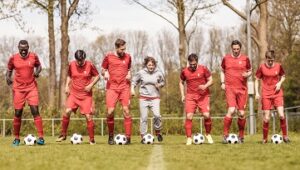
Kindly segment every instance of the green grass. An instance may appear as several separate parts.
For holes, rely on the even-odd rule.
[[[219,169],[226,169],[231,170],[235,169],[248,170],[271,169],[269,170],[284,169],[291,170],[300,168],[300,138],[299,134],[291,134],[290,137],[293,143],[289,144],[283,144],[277,145],[269,143],[265,145],[259,144],[262,135],[246,136],[244,144],[228,145],[221,144],[221,136],[213,136],[215,143],[211,145],[207,144],[199,145],[185,146],[185,136],[164,136],[164,142],[160,144],[148,145],[143,145],[139,143],[140,140],[138,136],[134,136],[132,140],[132,144],[128,146],[107,145],[107,137],[96,136],[96,140],[97,144],[93,146],[89,145],[87,141],[88,137],[84,137],[85,142],[80,145],[72,145],[67,141],[60,143],[56,143],[54,137],[46,137],[46,146],[26,146],[23,144],[18,147],[12,147],[11,144],[13,138],[9,137],[0,138],[0,169],[6,170],[9,169],[21,169],[25,170],[30,169],[116,169],[147,169],[150,164],[155,164],[165,169],[206,169],[210,170]]]

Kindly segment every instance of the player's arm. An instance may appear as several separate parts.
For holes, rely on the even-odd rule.
[[[258,99],[260,98],[259,89],[259,83],[260,79],[256,77],[255,82],[255,98]]]
[[[65,88],[65,92],[68,96],[70,92],[70,88],[71,78],[70,76],[67,76],[66,84]]]
[[[85,91],[88,92],[90,92],[95,84],[99,81],[100,77],[100,75],[95,75],[97,76],[94,76],[91,83],[85,87]]]
[[[183,103],[185,100],[185,86],[184,88],[185,81],[184,81],[180,79],[179,84],[180,91],[182,100]]]
[[[276,85],[276,89],[274,90],[279,91],[281,88],[282,83],[285,81],[285,75],[281,76],[280,80]]]
[[[126,76],[126,79],[129,80],[131,79],[131,70],[128,70],[128,72]]]
[[[131,85],[131,95],[134,96],[135,96],[135,87],[139,84],[141,80],[141,76],[140,72],[137,72],[135,76],[132,78]]]
[[[13,82],[12,79],[12,72],[14,71],[10,70],[7,70],[6,73],[6,81],[8,86],[11,86]]]
[[[223,70],[221,69],[220,73],[221,87],[224,91],[225,89],[225,75]]]
[[[104,80],[108,80],[109,78],[109,74],[107,69],[103,68],[101,70],[101,74],[104,78]]]
[[[250,77],[252,74],[252,69],[251,69],[247,71],[242,73],[242,76],[246,78]]]
[[[199,88],[203,90],[207,89],[209,87],[213,84],[213,80],[212,76],[211,76],[207,78],[207,83],[203,85],[200,85]]]
[[[37,66],[36,65],[34,73],[34,77],[38,78],[40,73],[42,70],[42,69],[41,65]]]

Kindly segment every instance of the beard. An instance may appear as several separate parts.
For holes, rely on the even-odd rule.
[[[25,58],[28,54],[28,50],[20,50],[20,52],[19,52],[22,57]]]

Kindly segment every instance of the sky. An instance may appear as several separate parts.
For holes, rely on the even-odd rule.
[[[92,4],[93,13],[90,17],[89,28],[72,31],[70,35],[78,35],[86,37],[87,39],[91,41],[95,40],[98,35],[108,33],[115,30],[144,30],[151,35],[156,35],[154,34],[163,28],[172,31],[176,31],[171,25],[162,19],[139,6],[135,4],[130,4],[125,0],[89,0]],[[47,37],[47,16],[43,14],[30,10],[24,12],[24,21],[26,22],[26,26],[31,29],[31,33],[25,33],[17,27],[15,23],[10,20],[4,20],[0,21],[0,37],[7,36],[16,36],[22,38],[34,35],[43,36]],[[210,16],[205,21],[201,22],[201,26],[207,29],[214,27],[230,28],[242,23],[239,17],[227,7],[221,4],[218,8],[217,12]],[[246,0],[231,0],[230,2],[240,9],[244,9]],[[97,27],[97,30],[92,30],[91,27]]]

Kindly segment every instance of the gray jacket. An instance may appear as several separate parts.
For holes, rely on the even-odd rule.
[[[134,88],[135,87],[139,84],[140,84],[140,88],[139,90],[140,96],[149,97],[158,97],[160,96],[159,89],[160,88],[164,86],[165,82],[164,76],[162,72],[158,69],[157,68],[151,73],[148,72],[147,68],[145,68],[136,73],[136,74],[133,78],[131,84]],[[157,83],[159,86],[159,88],[156,88],[155,84]]]

